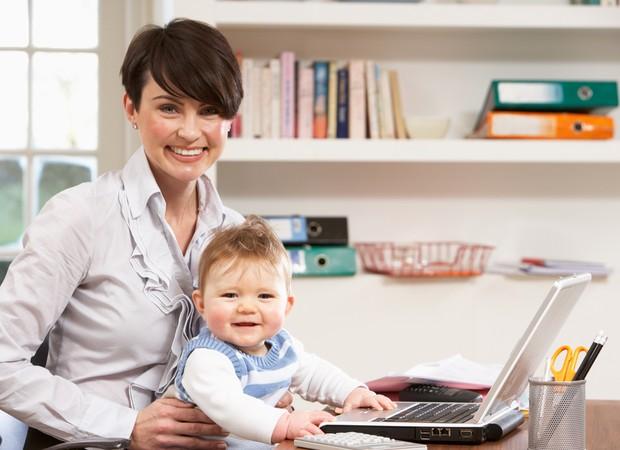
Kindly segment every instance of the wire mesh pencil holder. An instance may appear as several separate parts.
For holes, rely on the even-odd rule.
[[[565,382],[544,381],[539,378],[529,378],[529,415],[528,450],[585,450],[585,380]]]
[[[481,275],[484,271],[490,255],[494,247],[486,245],[449,241],[435,241],[431,242],[415,242],[407,244],[398,244],[391,242],[355,243],[364,271],[399,277],[467,277]]]

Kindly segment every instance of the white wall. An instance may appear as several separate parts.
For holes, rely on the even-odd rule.
[[[218,187],[226,204],[244,213],[274,214],[345,215],[349,218],[350,241],[392,240],[398,242],[454,239],[496,245],[493,259],[514,261],[523,255],[601,261],[620,268],[620,256],[617,236],[620,225],[620,188],[617,165],[391,164],[341,164],[245,163],[223,162],[218,166]],[[544,297],[554,278],[512,278],[492,274],[466,279],[394,279],[374,274],[360,274],[351,278],[298,279],[293,283],[298,301],[287,326],[313,351],[340,365],[354,375],[364,380],[458,353],[478,362],[503,362]],[[563,329],[557,342],[588,345],[599,329],[604,329],[611,337],[588,377],[588,398],[620,398],[613,369],[619,346],[615,334],[620,306],[616,300],[620,279],[615,272],[607,279],[592,282]]]

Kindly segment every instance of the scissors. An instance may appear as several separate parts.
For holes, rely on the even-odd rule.
[[[551,371],[554,377],[555,381],[571,381],[575,375],[577,363],[580,357],[581,353],[586,354],[588,350],[585,346],[579,346],[574,349],[567,345],[562,345],[556,349],[551,359]],[[558,359],[562,359],[561,366],[558,368],[556,363]]]

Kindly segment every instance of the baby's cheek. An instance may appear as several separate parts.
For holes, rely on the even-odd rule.
[[[213,331],[217,329],[222,328],[226,323],[230,322],[231,314],[227,309],[223,308],[206,308],[205,311],[204,318],[206,322],[208,327]]]

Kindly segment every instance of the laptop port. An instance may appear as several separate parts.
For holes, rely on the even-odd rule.
[[[429,430],[419,430],[419,437],[417,437],[421,440],[430,440],[431,436],[431,431]]]
[[[472,438],[473,436],[473,431],[471,430],[460,430],[460,436],[463,438]]]
[[[431,435],[434,437],[450,437],[451,435],[451,430],[448,428],[432,428],[431,431]]]

